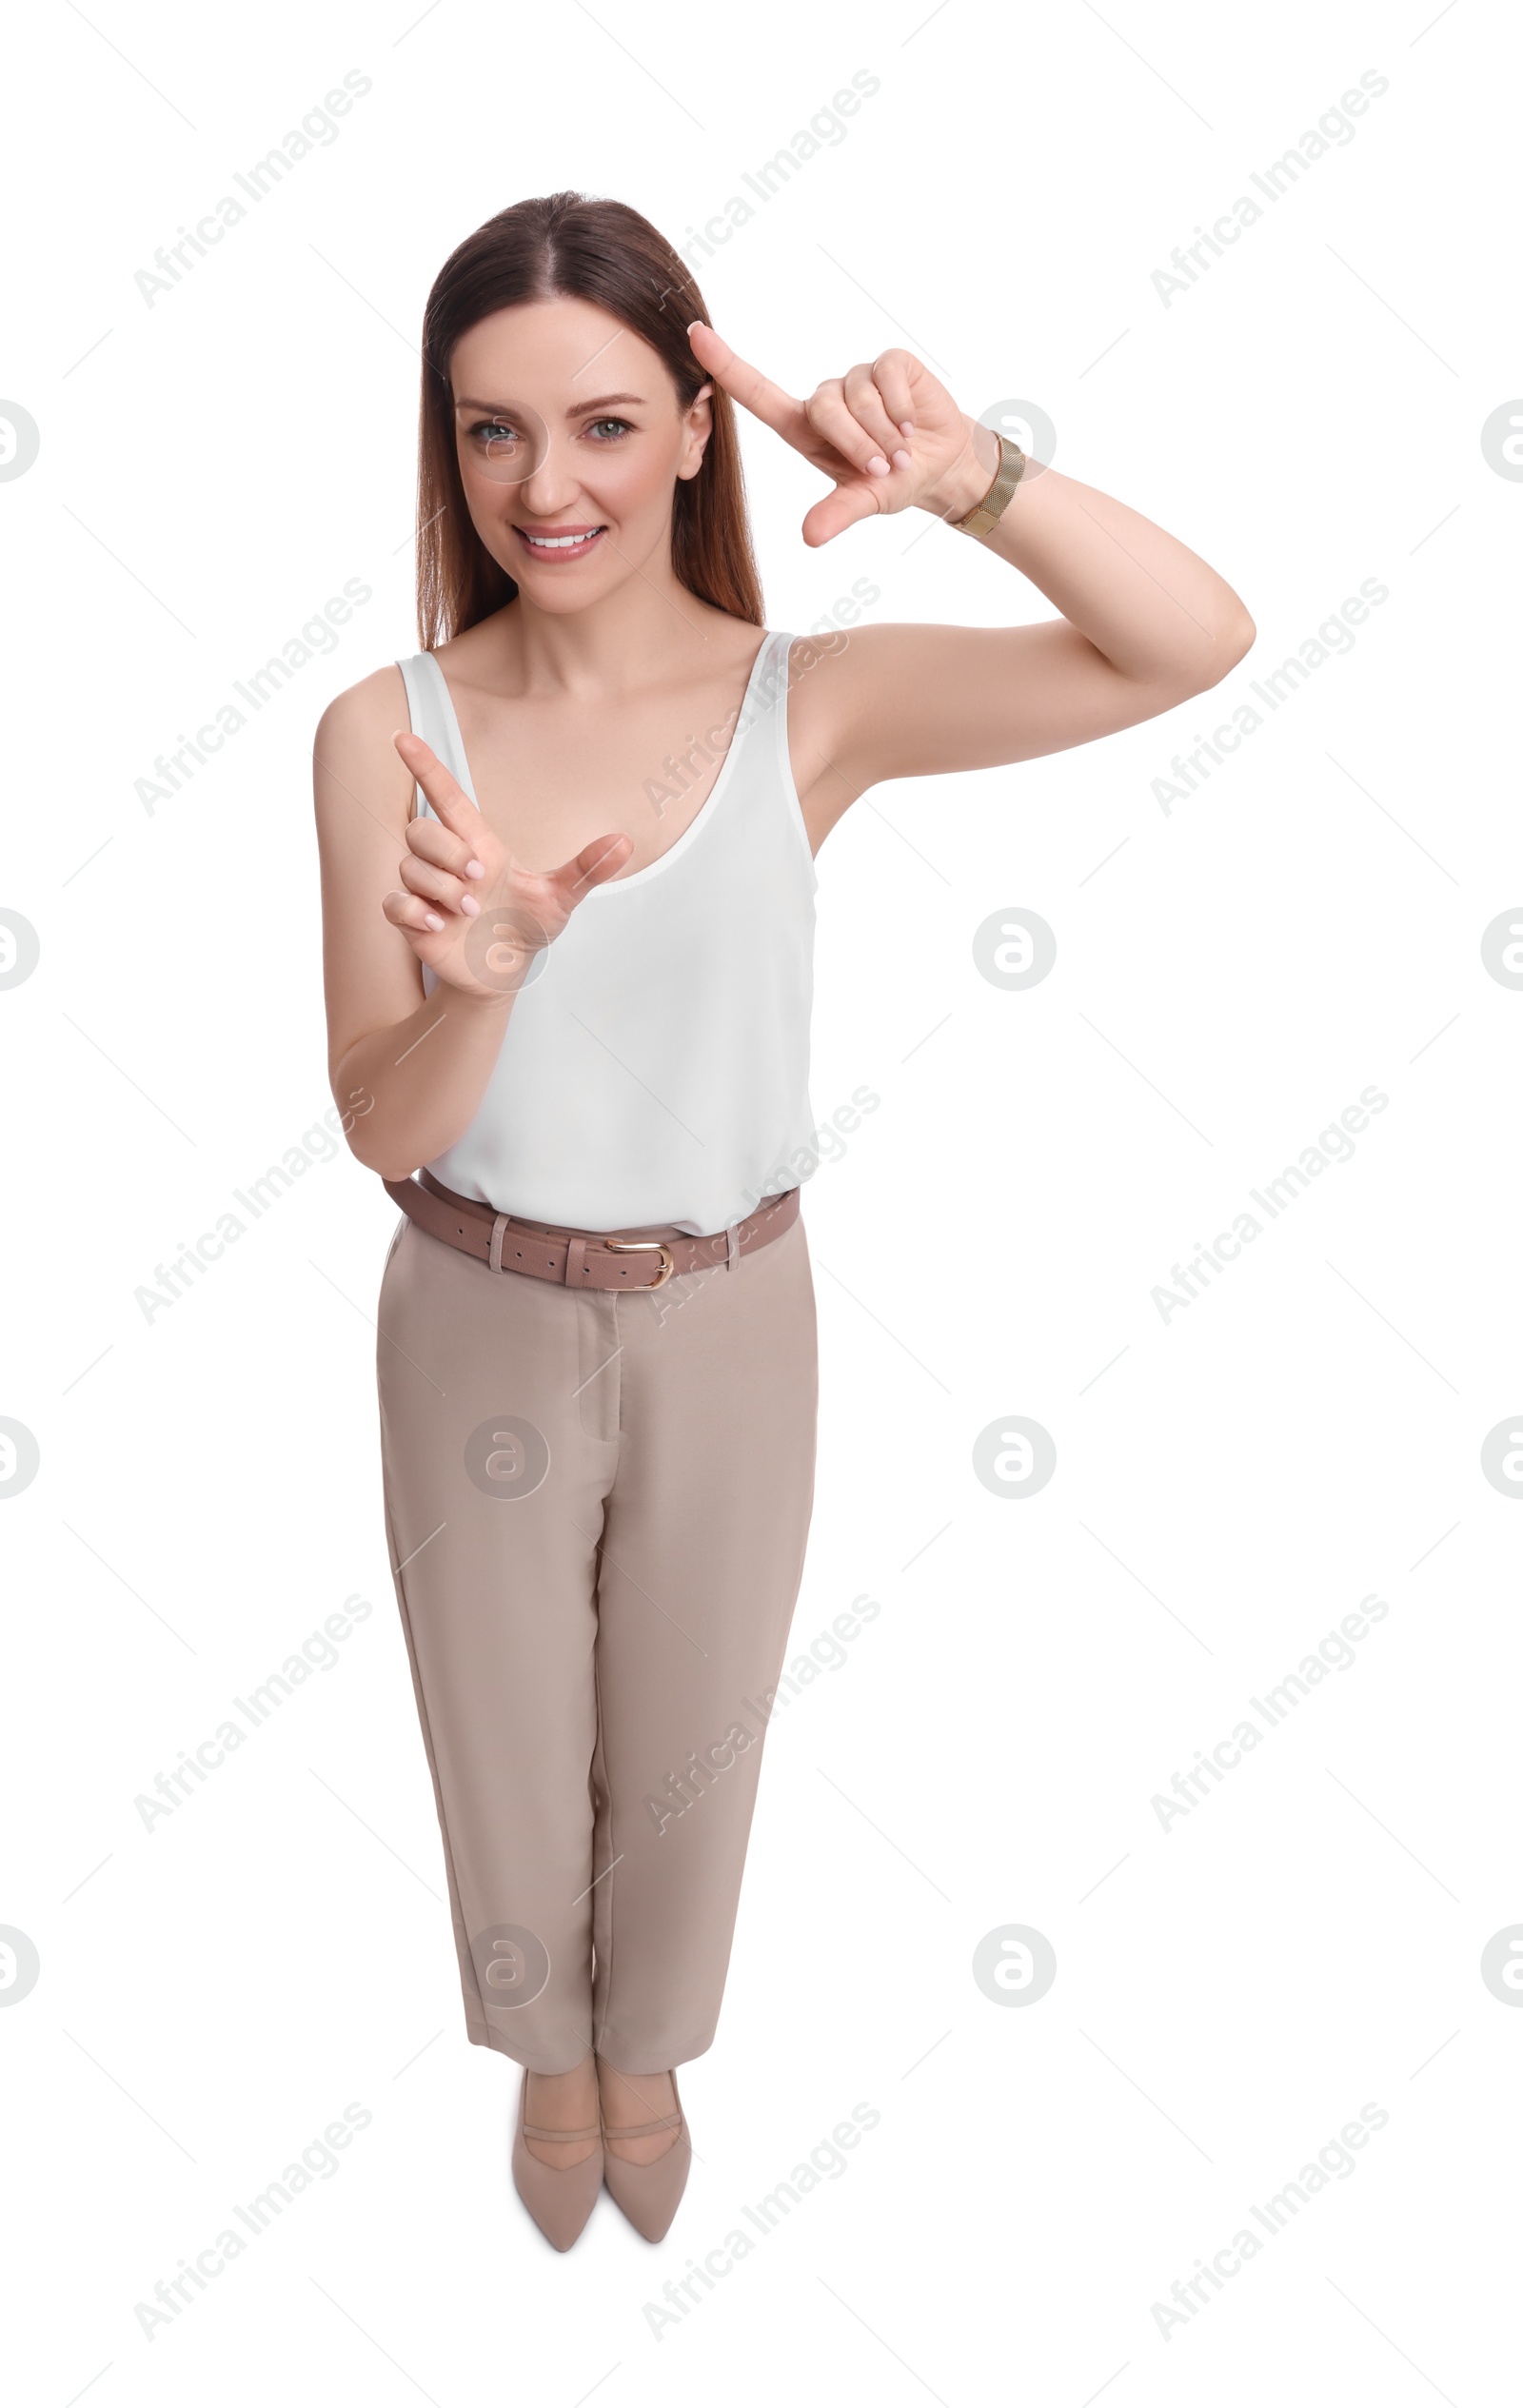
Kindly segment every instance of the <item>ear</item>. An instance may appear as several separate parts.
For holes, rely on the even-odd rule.
[[[680,479],[689,480],[699,473],[712,429],[711,397],[714,390],[713,383],[704,383],[683,415],[684,444],[677,473]]]

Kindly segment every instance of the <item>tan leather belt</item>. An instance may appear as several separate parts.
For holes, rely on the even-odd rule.
[[[457,1195],[423,1171],[416,1179],[382,1182],[394,1202],[424,1233],[487,1263],[492,1272],[510,1270],[583,1290],[656,1289],[677,1274],[734,1262],[783,1234],[799,1216],[801,1189],[789,1189],[729,1230],[695,1237],[671,1232],[657,1238],[639,1229],[603,1234],[535,1223],[495,1212],[490,1205]]]

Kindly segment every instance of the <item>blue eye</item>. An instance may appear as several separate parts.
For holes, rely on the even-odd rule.
[[[616,430],[614,436],[603,440],[617,440],[619,435],[633,431],[628,422],[616,417],[607,417],[589,423],[588,433],[597,434],[600,429],[611,428]]]

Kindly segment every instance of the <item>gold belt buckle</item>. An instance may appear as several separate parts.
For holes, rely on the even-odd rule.
[[[662,1266],[656,1278],[647,1284],[652,1289],[658,1289],[672,1276],[675,1269],[674,1258],[668,1246],[662,1241],[623,1241],[604,1239],[605,1250],[623,1253],[643,1251],[658,1252],[662,1257]]]

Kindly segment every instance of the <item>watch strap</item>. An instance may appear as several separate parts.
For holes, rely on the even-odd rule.
[[[963,518],[952,523],[956,530],[976,537],[985,535],[996,523],[1012,497],[1027,464],[1027,456],[1008,437],[999,434],[1000,464],[993,484],[977,506]]]

